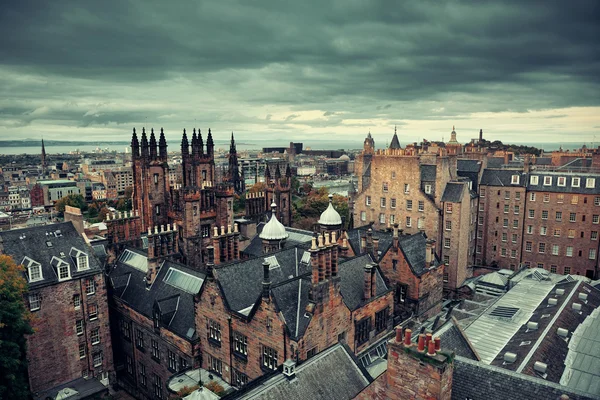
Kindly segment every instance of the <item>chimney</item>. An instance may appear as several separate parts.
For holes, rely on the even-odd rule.
[[[289,380],[293,380],[295,377],[295,371],[296,363],[293,359],[288,359],[284,362],[283,367],[283,375]]]
[[[409,347],[412,345],[411,340],[412,329],[407,329],[405,330],[404,341],[404,346]]]
[[[366,242],[366,249],[367,253],[372,254],[373,254],[373,241],[372,230],[370,227],[367,231]]]
[[[375,237],[371,240],[373,240],[373,255],[375,259],[375,261],[378,261],[379,259],[379,255],[378,251],[379,245],[379,238],[377,237]]]
[[[262,298],[265,300],[269,300],[270,296],[271,281],[270,278],[270,267],[269,263],[266,261],[262,263],[263,267],[263,272],[262,293]]]
[[[349,250],[347,238],[343,238],[341,247],[340,248],[340,255],[346,257],[348,256],[348,250]]]
[[[376,287],[377,275],[376,277],[377,264],[375,263],[372,264],[371,273],[371,297],[376,297],[376,292],[377,294]]]
[[[427,239],[426,242],[426,250],[425,257],[426,267],[428,268],[432,266],[435,260],[434,249],[435,240],[431,239]]]
[[[319,279],[319,269],[318,254],[319,250],[318,250],[316,241],[317,241],[316,237],[312,237],[312,244],[310,250],[309,249],[310,255],[310,259],[312,275],[312,286],[316,285],[320,282]]]
[[[319,235],[318,238],[318,272],[319,282],[323,282],[325,279],[325,254],[324,249],[323,236]]]
[[[206,270],[207,278],[209,279],[213,279],[214,277],[214,262],[215,256],[214,258],[215,249],[212,245],[207,247],[208,257],[208,261],[206,265]]]
[[[483,133],[482,129],[480,129],[479,136],[479,142],[481,143],[483,139]]]
[[[332,232],[332,240],[331,261],[331,276],[333,277],[337,277],[338,275],[338,246],[337,242],[336,231]]]
[[[360,254],[364,254],[366,251],[367,241],[366,234],[363,234],[361,231],[360,244]]]
[[[364,268],[364,300],[369,300],[372,296],[372,268],[373,268],[371,264],[366,264]]]
[[[418,337],[418,345],[417,350],[422,353],[425,349],[425,335],[423,334],[419,334]]]
[[[393,226],[393,244],[392,242],[393,248],[396,252],[397,251],[399,247],[398,225],[398,223],[395,223]]]

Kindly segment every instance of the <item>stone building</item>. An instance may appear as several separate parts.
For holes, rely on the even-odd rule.
[[[0,232],[0,253],[9,255],[18,263],[25,267],[25,276],[28,282],[27,305],[33,315],[32,325],[36,333],[27,338],[27,355],[30,389],[36,399],[54,398],[60,389],[70,388],[74,390],[89,389],[91,394],[104,392],[109,382],[114,380],[113,353],[111,341],[107,295],[103,266],[71,222]]]

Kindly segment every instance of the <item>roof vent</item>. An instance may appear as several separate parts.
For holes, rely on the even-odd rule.
[[[572,305],[572,309],[576,311],[581,311],[582,307],[582,304],[580,303],[573,303]]]
[[[549,298],[548,301],[548,306],[553,306],[557,305],[558,301],[556,298]]]
[[[587,301],[588,295],[585,293],[579,293],[577,297],[585,303],[587,303]]]
[[[560,296],[564,295],[565,291],[563,288],[557,288],[555,292],[556,294],[556,295]]]
[[[557,330],[557,334],[562,337],[567,338],[569,333],[570,332],[566,329],[562,328],[558,328]]]
[[[539,361],[536,361],[534,364],[534,370],[540,374],[541,374],[544,379],[546,376],[547,364]]]
[[[507,363],[513,363],[515,362],[517,358],[517,354],[510,352],[506,352],[504,355],[504,361]]]
[[[527,331],[533,331],[538,329],[538,322],[530,321],[527,324]]]
[[[283,374],[287,379],[291,380],[296,377],[295,376],[295,370],[296,364],[294,360],[289,359],[284,362],[283,367]]]
[[[523,346],[530,345],[531,343],[531,341],[522,341],[519,345],[519,346]]]

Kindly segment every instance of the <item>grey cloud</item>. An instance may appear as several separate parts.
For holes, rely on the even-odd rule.
[[[299,115],[297,114],[292,114],[288,116],[285,119],[286,123],[287,122],[291,121],[299,117]]]

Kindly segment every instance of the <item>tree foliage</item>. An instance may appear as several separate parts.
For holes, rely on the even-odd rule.
[[[76,207],[84,211],[87,209],[87,205],[83,196],[79,194],[72,194],[64,197],[56,201],[55,205],[55,209],[60,213],[64,213],[65,209],[65,206],[69,206]]]
[[[26,340],[25,335],[34,333],[29,323],[30,315],[25,307],[24,296],[28,286],[23,276],[23,267],[16,264],[10,256],[0,255],[0,399],[29,399],[26,358]]]
[[[293,214],[294,226],[302,229],[311,230],[313,226],[317,223],[322,212],[328,207],[329,201],[327,188],[322,187],[317,189],[313,189],[306,195],[299,198],[294,205]],[[343,228],[347,227],[349,212],[348,201],[347,197],[334,194],[332,201],[334,207],[342,218]]]

